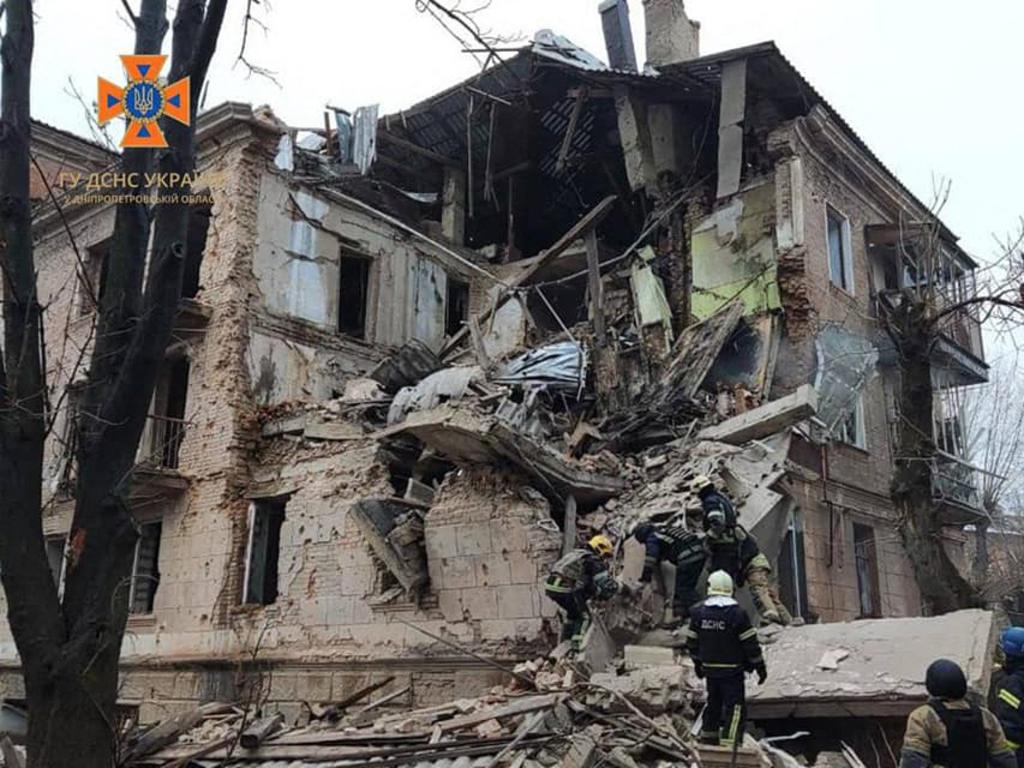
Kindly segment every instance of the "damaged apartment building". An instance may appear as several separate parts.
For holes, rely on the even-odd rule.
[[[809,622],[920,615],[920,598],[895,530],[890,493],[897,370],[888,360],[876,318],[877,296],[922,277],[902,234],[930,220],[929,208],[910,193],[772,43],[700,56],[698,27],[675,0],[647,1],[647,67],[637,66],[624,0],[608,0],[601,8],[610,64],[547,30],[469,79],[395,114],[334,109],[327,128],[296,130],[263,109],[225,102],[198,119],[200,166],[212,204],[193,208],[181,308],[139,454],[132,501],[141,529],[131,587],[122,699],[149,719],[190,703],[233,696],[242,667],[272,671],[265,697],[295,715],[303,702],[332,702],[386,673],[405,680],[410,703],[424,704],[482,690],[496,678],[485,662],[456,652],[437,637],[495,659],[522,659],[551,646],[558,623],[541,583],[563,548],[602,529],[623,543],[625,575],[637,564],[631,526],[697,510],[687,482],[699,470],[723,483],[776,568],[786,604]],[[91,173],[113,166],[118,157],[80,138],[37,124],[36,256],[46,313],[49,379],[64,396],[48,452],[45,527],[55,580],[61,581],[71,512],[73,415],[95,313],[86,284],[100,285],[115,209],[97,203],[54,206],[42,177],[71,167]],[[958,390],[987,380],[978,318],[954,314],[936,352],[936,437],[943,449],[934,493],[952,533],[981,517],[956,411]],[[951,297],[970,294],[976,264],[942,228],[942,285]],[[21,686],[13,641],[5,630],[0,646],[3,695],[17,700]],[[62,215],[84,256],[78,266]]]

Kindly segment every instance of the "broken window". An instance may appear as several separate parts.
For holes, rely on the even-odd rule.
[[[855,559],[859,600],[859,618],[877,618],[881,616],[880,592],[879,587],[877,550],[874,530],[871,526],[855,523],[853,527],[855,551]]]
[[[158,563],[162,525],[160,521],[140,524],[140,535],[136,544],[132,572],[131,586],[129,599],[130,613],[137,615],[153,614],[154,601],[160,579]]]
[[[447,283],[446,312],[445,335],[453,336],[461,330],[469,315],[469,284],[449,277]]]
[[[838,438],[841,442],[866,450],[867,449],[866,434],[864,419],[864,405],[863,394],[859,394],[854,404],[846,418],[840,426]]]
[[[794,616],[806,616],[808,612],[803,520],[799,514],[795,512],[790,519],[789,526],[783,541],[778,562],[779,568],[780,595],[783,602]]]
[[[338,332],[362,338],[365,337],[369,278],[371,261],[366,258],[342,254],[339,263],[339,278],[340,288],[338,318]]]
[[[258,499],[251,504],[249,512],[249,532],[247,550],[243,603],[269,605],[274,603],[278,595],[278,568],[281,538],[281,530],[285,517],[286,498]]]
[[[64,555],[66,540],[66,536],[53,536],[47,538],[45,542],[47,560],[56,587],[60,590],[62,583],[65,559]]]
[[[832,207],[827,207],[827,231],[829,266],[831,282],[840,288],[852,294],[853,290],[852,248],[850,224],[849,219],[836,211]]]
[[[186,256],[183,273],[181,298],[194,298],[199,291],[201,266],[209,229],[212,211],[212,205],[193,206],[189,212]]]
[[[108,257],[111,241],[108,239],[86,249],[85,255],[79,272],[77,306],[77,313],[80,318],[95,313],[101,304],[105,287]]]

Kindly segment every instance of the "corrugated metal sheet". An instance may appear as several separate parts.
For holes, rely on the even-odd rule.
[[[353,116],[352,160],[360,169],[361,173],[365,175],[376,158],[376,148],[379,105],[371,105],[358,108]]]

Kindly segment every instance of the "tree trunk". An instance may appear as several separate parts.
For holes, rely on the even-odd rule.
[[[933,495],[932,463],[936,455],[933,433],[933,390],[930,352],[933,333],[930,326],[923,318],[922,304],[909,302],[890,320],[895,323],[902,358],[900,375],[898,440],[892,494],[899,515],[898,528],[904,547],[911,562],[926,615],[937,615],[981,604],[978,594],[962,575],[951,560],[943,544],[943,525]]]
[[[152,258],[143,284],[152,213],[145,204],[123,203],[118,208],[85,396],[79,415],[78,476],[63,599],[59,601],[46,556],[41,517],[43,449],[48,417],[44,374],[41,311],[37,298],[29,199],[30,125],[29,95],[33,40],[31,0],[7,0],[0,113],[0,263],[4,294],[4,335],[0,366],[0,573],[7,598],[9,623],[20,656],[28,706],[28,768],[111,768],[117,761],[116,707],[120,653],[127,616],[132,560],[138,532],[130,506],[132,472],[149,405],[177,313],[187,238],[188,205],[168,196],[187,196],[188,188],[162,190],[156,206]],[[188,75],[193,114],[221,28],[227,0],[178,0],[169,83]],[[194,128],[165,120],[161,122],[170,146],[159,153],[159,170],[183,175],[195,170]],[[159,53],[167,29],[166,0],[144,0],[136,17],[136,54]],[[122,157],[121,174],[143,178],[155,163],[153,150],[127,150]]]

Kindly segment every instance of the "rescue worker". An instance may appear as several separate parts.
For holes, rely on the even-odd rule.
[[[597,535],[590,539],[586,548],[577,548],[565,555],[554,564],[545,586],[546,595],[566,613],[562,628],[561,640],[571,640],[577,648],[590,621],[588,601],[593,598],[604,600],[611,598],[619,591],[619,586],[608,570],[607,562],[615,551],[611,541],[606,535]]]
[[[689,626],[685,631],[687,649],[694,663],[697,676],[706,679],[707,701],[704,712],[700,740],[704,744],[731,746],[741,744],[745,727],[745,673],[756,671],[759,685],[765,683],[767,671],[756,632],[746,612],[733,598],[734,584],[729,574],[720,570],[712,573],[708,580],[708,599],[691,609]]]
[[[706,476],[699,475],[691,482],[691,489],[700,499],[703,511],[703,526],[705,533],[705,546],[709,570],[723,570],[729,573],[737,587],[748,586],[755,605],[763,622],[790,625],[794,619],[779,597],[778,588],[773,579],[771,566],[766,556],[760,552],[756,539],[739,524],[735,510],[730,500],[716,489],[712,481]]]
[[[963,670],[953,661],[939,658],[929,666],[926,673],[926,687],[930,697],[928,703],[917,708],[909,715],[901,755],[900,768],[1017,768],[1016,760],[996,716],[988,710],[966,701],[967,683]]]
[[[1012,626],[1004,631],[1001,638],[1001,646],[1005,656],[1003,675],[996,685],[994,712],[1002,727],[1009,746],[1014,751],[1018,767],[1024,767],[1024,711],[1021,706],[1024,702],[1024,627]]]
[[[675,565],[675,585],[672,610],[675,621],[684,621],[688,616],[690,608],[700,600],[697,585],[704,566],[705,552],[699,536],[684,527],[684,523],[663,525],[643,523],[634,530],[634,538],[645,546],[645,557],[640,582],[649,585],[656,570],[662,562],[667,561]]]

